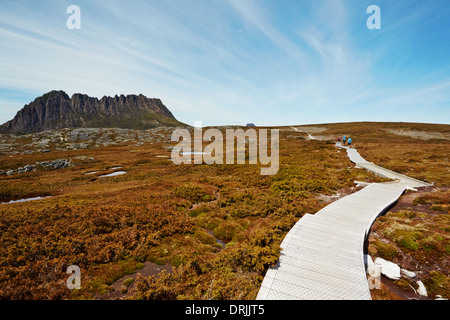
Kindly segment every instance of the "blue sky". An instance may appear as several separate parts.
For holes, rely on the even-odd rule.
[[[10,120],[24,105],[50,90],[64,90],[67,94],[83,93],[100,98],[105,95],[138,94],[160,98],[179,120],[192,125],[196,121],[202,121],[204,125],[242,124],[250,122],[260,125],[289,125],[315,123],[359,121],[389,121],[450,123],[450,1],[318,0],[185,0],[107,1],[55,0],[51,1],[1,0],[0,8],[0,123]],[[74,4],[81,8],[81,30],[70,30],[66,27],[67,7]],[[374,4],[381,8],[381,30],[370,30],[366,27],[367,7]]]

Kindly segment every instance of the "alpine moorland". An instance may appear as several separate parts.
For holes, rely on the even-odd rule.
[[[260,165],[239,164],[173,164],[170,151],[175,144],[170,138],[173,128],[160,126],[139,130],[127,128],[64,128],[20,135],[0,134],[0,231],[0,299],[254,299],[268,267],[276,264],[280,253],[280,244],[289,229],[306,213],[313,214],[334,200],[358,190],[355,181],[378,182],[387,180],[353,165],[344,151],[334,147],[337,137],[344,134],[353,138],[353,145],[366,159],[384,167],[435,185],[416,191],[407,191],[390,211],[378,218],[373,227],[366,250],[373,258],[382,257],[414,271],[427,288],[429,300],[437,297],[450,298],[449,265],[449,177],[450,126],[433,124],[358,122],[280,127],[280,167],[277,175],[260,175]],[[400,299],[419,298],[413,281],[403,278],[397,282],[383,279],[381,289],[371,290],[372,299]],[[71,264],[81,268],[81,289],[69,290],[66,284],[68,278],[67,269]]]

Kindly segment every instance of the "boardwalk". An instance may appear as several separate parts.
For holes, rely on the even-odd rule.
[[[348,157],[357,167],[366,169],[373,172],[378,175],[383,177],[392,179],[398,181],[399,183],[404,184],[407,189],[413,189],[420,187],[432,186],[432,184],[426,183],[393,171],[383,168],[365,160],[365,159],[360,156],[356,149],[343,146],[340,146],[340,143],[335,145],[347,150]]]
[[[373,171],[378,174],[398,180],[394,183],[376,183],[370,184],[362,190],[340,199],[332,203],[313,215],[305,214],[288,233],[281,245],[282,251],[277,266],[268,269],[257,296],[258,300],[282,300],[300,299],[317,300],[321,299],[330,300],[336,299],[343,300],[370,300],[371,296],[364,261],[364,242],[375,219],[395,202],[407,188],[411,189],[428,184],[396,173],[371,164],[362,158],[355,149],[347,149],[350,160],[358,166]]]

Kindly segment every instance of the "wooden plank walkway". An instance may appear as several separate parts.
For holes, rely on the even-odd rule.
[[[257,296],[257,300],[298,300],[302,299],[311,300],[370,300],[371,296],[364,261],[364,243],[372,225],[377,217],[395,203],[407,188],[430,185],[402,175],[392,175],[392,170],[384,174],[399,181],[395,183],[373,183],[357,192],[337,200],[313,215],[307,214],[302,217],[287,234],[281,245],[282,251],[277,266],[270,268],[266,274]],[[369,170],[373,169],[378,171],[380,167],[374,165],[363,159],[355,149],[346,148],[351,161],[359,166],[364,165]]]
[[[378,175],[382,177],[389,178],[397,181],[405,185],[407,189],[413,189],[420,187],[432,186],[434,184],[427,183],[407,176],[384,168],[367,161],[363,158],[359,154],[356,149],[343,146],[339,143],[337,143],[336,146],[347,150],[348,157],[357,167],[366,169],[373,172]]]

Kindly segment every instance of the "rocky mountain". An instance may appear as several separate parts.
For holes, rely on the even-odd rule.
[[[77,93],[70,97],[63,91],[51,91],[36,99],[21,109],[13,119],[0,126],[0,133],[7,134],[25,134],[57,129],[83,127],[139,129],[143,130],[161,126],[179,126],[184,124],[178,121],[160,99],[152,99],[142,95],[123,95],[111,97],[104,97],[100,99]]]

